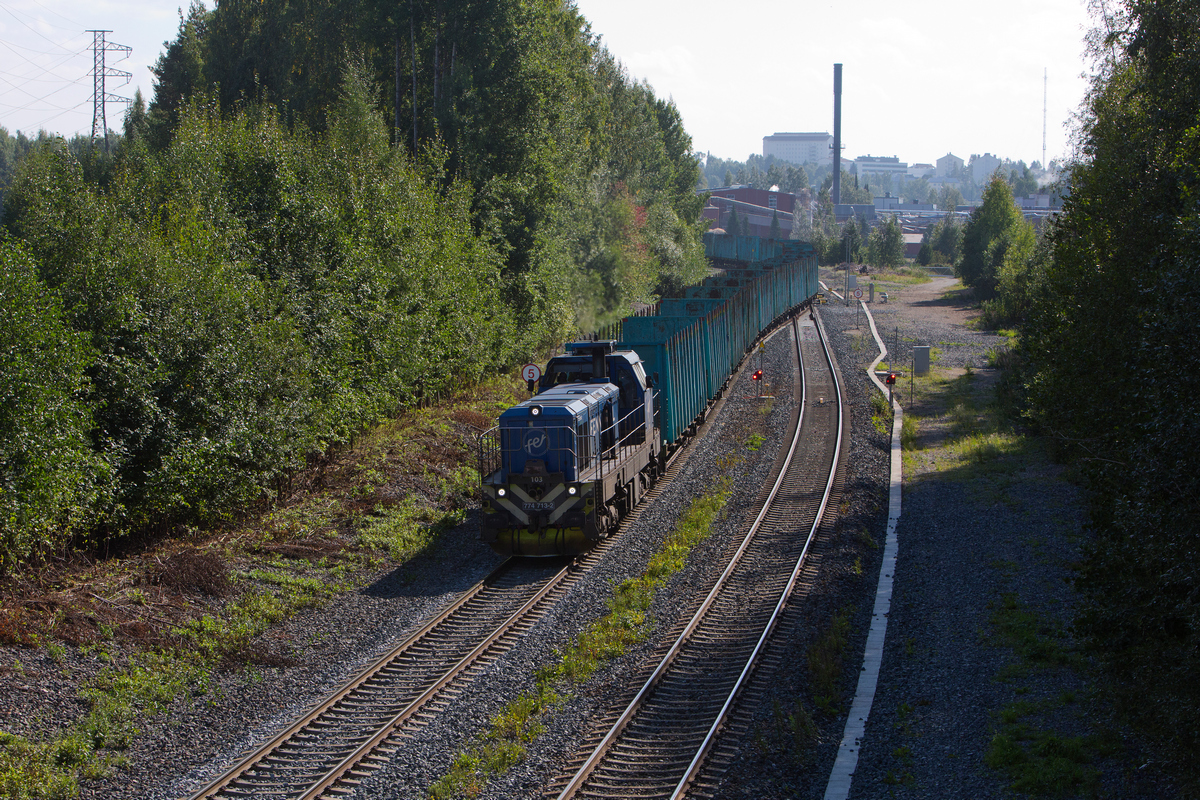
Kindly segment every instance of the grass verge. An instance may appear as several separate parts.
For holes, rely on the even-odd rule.
[[[959,376],[938,371],[916,382],[916,403],[903,422],[913,421],[913,431],[904,431],[907,471],[910,466],[925,474],[960,484],[964,495],[975,499],[982,518],[988,516],[997,529],[996,554],[991,564],[1005,588],[991,600],[986,632],[980,642],[1005,651],[1007,662],[993,677],[1009,689],[1009,701],[991,712],[993,730],[982,759],[1011,790],[1041,797],[1089,796],[1097,790],[1101,762],[1108,750],[1106,741],[1086,719],[1096,710],[1075,708],[1077,688],[1085,684],[1084,666],[1075,653],[1059,600],[1054,594],[1028,592],[1037,575],[1056,575],[1056,585],[1062,585],[1062,574],[1037,572],[1048,563],[1041,544],[1014,546],[1027,514],[1038,513],[1024,505],[1037,494],[1022,482],[1043,481],[1047,471],[1043,449],[1011,426],[992,391],[975,371],[969,369]],[[910,764],[897,752],[895,769],[890,774],[895,784],[911,781]],[[1038,537],[1068,536],[1065,523],[1040,528]]]
[[[822,712],[835,717],[839,712],[838,698],[840,694],[839,687],[843,671],[842,657],[847,644],[850,627],[850,618],[854,608],[847,606],[835,613],[827,630],[812,646],[809,650],[807,659],[814,703]]]

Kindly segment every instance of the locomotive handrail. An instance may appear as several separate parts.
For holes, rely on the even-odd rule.
[[[644,401],[630,410],[611,424],[600,429],[599,437],[602,442],[607,434],[611,434],[614,444],[597,451],[596,455],[590,456],[585,461],[580,458],[582,450],[578,445],[578,431],[565,425],[561,427],[570,429],[570,435],[565,438],[566,444],[551,448],[550,452],[569,454],[578,474],[589,468],[594,458],[597,462],[596,479],[602,478],[606,474],[605,461],[617,460],[626,447],[634,446],[636,437],[643,429],[642,423],[634,426],[624,436],[620,436],[620,427],[629,421],[640,422],[645,412]],[[518,448],[511,446],[506,448],[500,433],[501,429],[498,424],[478,435],[479,447],[480,480],[484,481],[500,469],[505,452],[515,453]]]

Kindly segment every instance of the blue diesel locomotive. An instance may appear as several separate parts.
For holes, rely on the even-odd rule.
[[[661,302],[656,314],[629,317],[600,332],[601,341],[575,342],[549,361],[533,397],[501,413],[498,425],[480,436],[481,539],[503,554],[539,556],[582,553],[610,534],[664,470],[668,453],[688,438],[723,391],[731,373],[761,333],[775,321],[808,303],[818,290],[816,257],[811,245],[802,242],[705,235],[706,252],[720,271],[683,299]]]
[[[540,556],[582,552],[607,536],[622,516],[634,507],[657,476],[663,450],[655,423],[654,391],[635,351],[616,350],[614,342],[576,342],[568,347],[568,354],[550,360],[536,396],[501,413],[499,424],[481,439],[483,465],[481,538],[499,551],[515,555]]]

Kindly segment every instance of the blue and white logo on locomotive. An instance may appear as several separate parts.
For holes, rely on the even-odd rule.
[[[524,434],[522,448],[528,457],[538,457],[546,454],[549,449],[549,437],[547,432],[543,429],[527,429]]]

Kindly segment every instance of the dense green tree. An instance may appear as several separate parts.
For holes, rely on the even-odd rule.
[[[225,119],[213,103],[185,105],[170,145],[155,157],[123,162],[108,188],[93,185],[68,149],[47,143],[24,160],[6,206],[6,222],[27,244],[47,282],[63,296],[73,327],[87,333],[99,355],[88,371],[98,453],[118,480],[114,503],[102,509],[105,526],[120,532],[182,519],[215,519],[268,493],[311,453],[347,439],[363,425],[425,397],[440,394],[514,359],[515,325],[499,294],[501,257],[494,245],[473,234],[469,184],[430,185],[402,151],[392,148],[366,83],[349,70],[341,101],[329,110],[328,131],[319,137],[288,132],[272,108],[249,107]],[[531,320],[524,327],[543,337],[548,323]]]
[[[726,233],[730,235],[741,235],[741,226],[738,217],[736,207],[731,207],[729,216],[725,228]]]
[[[778,185],[783,192],[797,193],[811,187],[810,172],[803,165],[791,163],[772,156],[750,155],[743,161],[721,159],[710,154],[706,155],[702,168],[708,186],[727,186],[735,184],[749,184],[755,188],[768,189],[773,185]]]
[[[65,319],[64,358],[80,340],[91,347],[72,397],[89,423],[86,458],[60,460],[80,494],[28,495],[49,512],[27,513],[0,546],[0,572],[12,553],[31,553],[47,518],[68,526],[94,520],[101,536],[221,517],[271,495],[307,457],[353,436],[365,424],[503,367],[569,335],[626,313],[630,303],[678,289],[704,275],[699,164],[676,107],[637,81],[592,37],[578,11],[570,4],[454,0],[385,4],[355,0],[192,4],[155,68],[156,93],[148,111],[135,102],[112,156],[83,138],[37,142],[0,135],[0,158],[25,154],[4,203],[5,223],[37,277],[22,296]],[[53,365],[43,364],[44,397],[60,391]],[[67,420],[61,441],[73,442],[75,422]]]
[[[950,184],[944,184],[938,193],[936,203],[939,210],[949,213],[953,213],[958,205],[962,205],[964,201],[963,195],[958,188]]]
[[[208,24],[212,16],[198,0],[192,0],[187,17],[181,14],[177,38],[173,41],[164,43],[165,51],[159,56],[151,70],[155,76],[155,93],[149,109],[147,123],[148,133],[155,147],[162,149],[168,144],[173,130],[178,125],[180,110],[195,93],[208,91],[205,69]]]
[[[8,130],[0,126],[0,201],[2,201],[16,174],[19,163],[34,147],[53,138],[46,131],[42,130],[32,139],[20,131],[14,136],[9,134]]]
[[[1012,229],[996,244],[993,258],[998,260],[996,297],[983,302],[984,323],[990,327],[1008,326],[1015,327],[1025,322],[1036,296],[1044,287],[1046,266],[1050,258],[1050,251],[1045,240],[1037,238],[1032,225],[1026,224]]]
[[[808,192],[810,187],[810,183],[808,174],[803,166],[796,167],[788,166],[786,172],[783,183],[781,188],[787,192],[799,195]]]
[[[1025,197],[1037,193],[1038,187],[1038,180],[1029,168],[1021,161],[1018,166],[1010,171],[1008,179],[1015,197]]]
[[[1088,635],[1109,676],[1106,687],[1191,795],[1200,787],[1200,684],[1194,678],[1200,658],[1200,449],[1200,358],[1195,343],[1200,292],[1200,218],[1195,201],[1200,193],[1200,12],[1196,0],[1125,0],[1105,6],[1106,17],[1092,41],[1098,69],[1081,115],[1080,159],[1069,168],[1070,193],[1052,235],[1053,259],[1045,267],[1045,289],[1037,293],[1023,337],[1031,415],[1051,439],[1079,458],[1091,499],[1091,533],[1077,583],[1085,595],[1078,629]]]
[[[164,109],[189,92],[176,90],[175,74],[195,75],[227,113],[241,102],[270,100],[284,109],[288,123],[324,131],[347,53],[359,53],[373,79],[375,104],[381,107],[394,137],[418,162],[429,145],[438,153],[439,181],[462,177],[471,183],[473,227],[499,239],[505,257],[504,300],[532,317],[554,316],[556,335],[564,337],[573,323],[571,306],[599,301],[601,317],[627,308],[629,300],[644,295],[644,271],[659,271],[664,281],[702,269],[697,233],[701,204],[694,191],[701,174],[674,104],[656,98],[646,84],[636,84],[589,32],[586,21],[572,5],[556,2],[421,0],[399,4],[360,0],[265,1],[260,3],[222,3],[206,14],[196,5],[160,63]],[[639,268],[630,268],[627,248],[611,239],[625,229],[623,204],[626,191],[638,209],[655,209],[654,257]]]
[[[812,241],[812,234],[810,193],[806,188],[795,200],[788,238],[806,241]]]
[[[872,204],[874,200],[869,188],[865,186],[859,187],[856,177],[843,170],[840,187],[842,204]],[[833,176],[830,172],[825,177],[822,183],[821,189],[831,189]]]
[[[841,232],[839,257],[841,261],[861,263],[864,253],[865,236],[863,232],[866,228],[865,222],[851,217],[844,225]]]
[[[129,146],[139,142],[145,142],[149,133],[149,119],[144,98],[139,87],[135,92],[132,102],[126,112],[123,121],[123,139],[122,144]]]
[[[782,238],[782,233],[777,209],[773,213],[768,238],[774,240]]]
[[[913,179],[905,179],[902,184],[899,194],[902,198],[908,198],[910,202],[917,203],[925,203],[930,202],[931,193],[934,191],[925,177]]]
[[[110,486],[102,459],[94,452],[90,435],[92,420],[88,406],[80,400],[87,384],[85,372],[93,357],[86,336],[71,330],[64,322],[59,297],[40,282],[34,262],[16,241],[5,236],[0,242],[0,574],[10,574],[18,564],[63,546],[75,528],[90,523]]]
[[[995,295],[1001,265],[1007,252],[1019,243],[1032,242],[1032,233],[1025,234],[1028,224],[1014,203],[1010,187],[999,175],[993,177],[984,193],[983,203],[972,212],[963,230],[962,253],[956,264],[956,272],[966,285],[973,288],[981,298],[989,298]]]
[[[961,256],[964,226],[955,217],[945,216],[935,226],[931,236],[934,263],[955,264]]]
[[[779,186],[782,190],[782,184],[785,183],[786,172],[783,164],[779,162],[773,162],[769,166],[766,172],[761,186],[755,188],[771,189],[772,187]]]
[[[868,240],[868,259],[872,265],[881,267],[894,268],[905,263],[903,232],[894,215],[889,215],[882,225],[878,225],[870,232]]]
[[[932,264],[933,260],[933,251],[931,243],[929,239],[929,231],[928,228],[922,239],[916,260],[921,266],[928,266]]]

